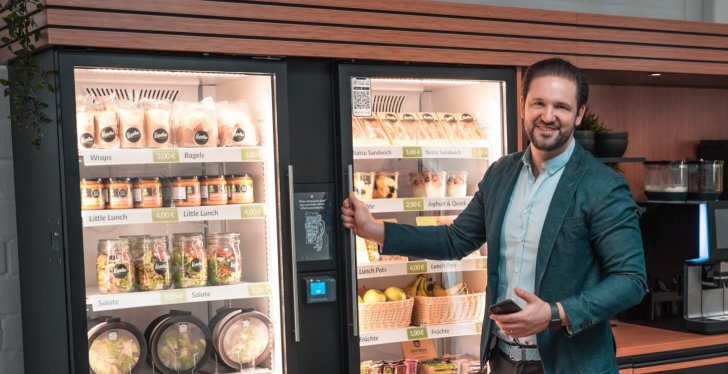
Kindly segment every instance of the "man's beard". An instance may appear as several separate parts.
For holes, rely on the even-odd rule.
[[[562,132],[562,126],[557,121],[547,126],[543,121],[539,119],[532,126],[528,134],[529,139],[533,147],[541,151],[548,152],[558,149],[571,139],[575,126],[575,120],[571,131],[567,133]],[[535,132],[537,125],[542,125],[545,127],[555,127],[554,131],[557,132],[556,136],[549,139],[539,138],[536,137]]]

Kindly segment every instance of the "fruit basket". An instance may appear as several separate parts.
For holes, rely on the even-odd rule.
[[[418,296],[414,296],[414,311],[412,315],[412,325],[418,326],[422,326],[469,321],[482,321],[484,316],[485,292],[473,292],[475,293],[453,296],[436,297]]]
[[[363,332],[406,327],[410,325],[415,301],[412,296],[407,296],[406,300],[370,303],[358,303],[359,330]],[[358,294],[362,297],[369,289],[359,289]]]

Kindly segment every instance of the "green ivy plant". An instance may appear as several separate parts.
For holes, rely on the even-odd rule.
[[[10,80],[0,79],[0,84],[5,87],[4,92],[5,97],[9,96],[17,114],[7,116],[20,130],[24,128],[36,132],[36,137],[28,143],[40,150],[43,135],[42,127],[52,121],[43,111],[50,106],[38,99],[37,90],[46,89],[51,92],[55,93],[55,87],[51,84],[55,70],[44,70],[35,60],[33,56],[36,51],[35,43],[41,40],[42,36],[38,26],[34,19],[34,15],[46,8],[39,0],[0,0],[0,12],[9,12],[2,18],[7,27],[8,35],[1,38],[2,43],[17,57],[12,66],[8,66]]]
[[[603,123],[600,121],[599,116],[592,111],[590,107],[587,106],[584,113],[582,120],[579,126],[576,127],[575,131],[593,131],[597,134],[605,134],[611,132],[611,130],[605,127]],[[615,172],[624,174],[624,170],[619,163],[608,163],[607,165],[611,167]]]

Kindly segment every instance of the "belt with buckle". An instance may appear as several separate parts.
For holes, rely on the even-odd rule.
[[[513,361],[540,361],[540,356],[538,352],[537,348],[530,348],[523,346],[515,345],[511,345],[502,339],[498,339],[498,348],[503,352]]]

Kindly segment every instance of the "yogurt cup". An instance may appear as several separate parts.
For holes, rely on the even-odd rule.
[[[373,185],[375,178],[376,173],[372,172],[354,172],[354,191],[358,199],[372,199],[373,195]]]
[[[464,171],[456,171],[448,173],[446,191],[446,197],[465,197],[467,193],[467,178],[468,172]]]
[[[424,178],[422,174],[418,173],[409,173],[411,189],[412,189],[412,197],[416,198],[420,198],[425,196],[424,185]]]
[[[375,180],[373,198],[398,198],[398,179],[401,173],[397,172],[382,172],[376,173]]]
[[[424,172],[422,174],[424,179],[424,183],[425,197],[432,198],[441,198],[445,197],[446,192],[445,179],[447,172]]]

